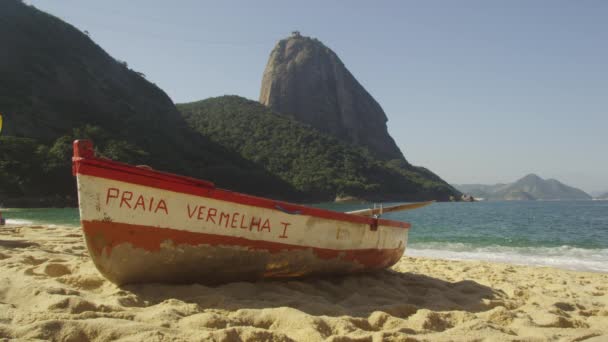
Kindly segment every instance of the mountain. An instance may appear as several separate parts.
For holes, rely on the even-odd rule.
[[[513,183],[508,184],[486,185],[475,184],[453,185],[458,189],[464,193],[490,200],[587,200],[592,198],[582,190],[568,186],[554,179],[549,179],[545,180],[534,174],[529,174]]]
[[[442,200],[459,193],[427,169],[408,165],[404,159],[387,161],[379,160],[363,148],[355,147],[320,133],[311,127],[284,116],[277,115],[258,103],[230,97],[223,100],[209,100],[206,107],[196,108],[195,114],[202,110],[205,115],[181,114],[165,92],[146,79],[144,74],[130,69],[126,62],[116,60],[95,43],[87,34],[55,17],[17,0],[1,0],[0,5],[0,47],[0,109],[4,118],[2,135],[0,139],[0,206],[26,207],[67,206],[76,204],[75,183],[71,173],[71,142],[77,138],[93,139],[98,155],[133,164],[145,164],[157,169],[209,180],[223,188],[263,196],[294,201],[307,201],[313,199],[331,199],[340,194],[360,195],[367,198],[432,199]]]
[[[448,200],[450,196],[460,196],[457,191],[427,169],[412,166],[400,160],[384,161],[378,159],[367,150],[344,142],[305,124],[274,112],[259,103],[236,96],[224,96],[186,104],[178,104],[178,108],[193,128],[227,149],[236,151],[245,159],[264,165],[269,172],[276,175],[312,200],[332,200],[337,197],[351,196],[371,200],[387,200],[402,201],[427,199]]]
[[[530,174],[517,181],[504,190],[507,193],[517,191],[524,192],[539,200],[572,200],[591,199],[591,197],[582,190],[568,186],[554,179],[543,180],[542,178],[534,174]]]
[[[606,193],[601,193],[593,198],[603,200],[608,200],[608,192],[604,192]]]
[[[263,167],[244,159],[234,152],[226,149],[191,129],[184,120],[169,97],[159,88],[145,79],[144,75],[128,68],[127,63],[114,59],[90,39],[88,35],[55,17],[15,0],[1,0],[0,5],[0,45],[3,51],[0,55],[0,109],[4,118],[3,132],[0,138],[0,205],[27,206],[75,205],[75,183],[70,173],[71,140],[75,138],[93,138],[99,153],[107,157],[131,163],[146,164],[158,169],[212,180],[222,187],[277,197],[297,198],[298,194],[286,183],[265,171]]]
[[[287,115],[347,142],[368,148],[374,155],[383,160],[399,159],[405,161],[404,157],[387,130],[387,117],[379,104],[353,76],[334,52],[316,39],[302,36],[295,31],[291,37],[279,41],[272,51],[263,75],[261,91],[259,101],[278,113]]]

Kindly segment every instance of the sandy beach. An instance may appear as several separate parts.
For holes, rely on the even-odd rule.
[[[68,227],[38,226],[0,226],[0,339],[78,341],[198,341],[483,341],[608,341],[608,274],[577,272],[557,269],[476,262],[405,257],[390,270],[368,275],[323,279],[232,283],[219,286],[146,284],[118,287],[103,278],[90,260],[79,229]]]

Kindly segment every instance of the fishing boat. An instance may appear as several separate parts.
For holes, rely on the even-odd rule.
[[[216,283],[267,278],[286,278],[328,274],[332,275],[362,272],[387,268],[397,262],[403,254],[407,243],[409,223],[380,218],[381,208],[345,213],[327,210],[248,195],[217,188],[210,182],[158,171],[145,167],[129,165],[96,156],[91,140],[74,141],[73,172],[77,179],[80,220],[90,256],[101,274],[116,284],[151,282],[172,283]],[[408,204],[405,209],[425,204]]]

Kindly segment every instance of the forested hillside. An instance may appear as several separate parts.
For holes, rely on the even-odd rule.
[[[399,200],[440,199],[445,201],[452,195],[457,195],[457,191],[425,168],[413,167],[402,161],[396,160],[388,162],[376,159],[367,149],[356,147],[318,131],[312,127],[275,113],[259,103],[236,96],[224,96],[186,104],[178,104],[178,108],[192,127],[212,140],[226,148],[238,152],[243,158],[264,166],[266,170],[278,176],[309,197],[319,200],[330,200],[338,196],[353,196],[366,199]]]
[[[4,118],[3,132],[0,138],[0,204],[15,206],[75,205],[75,183],[70,171],[71,140],[75,138],[92,138],[99,152],[107,157],[126,162],[148,164],[154,168],[212,180],[220,186],[262,195],[292,199],[299,198],[289,186],[260,167],[223,148],[188,127],[170,99],[162,90],[145,79],[144,75],[129,68],[126,63],[114,59],[96,44],[84,33],[59,19],[16,0],[2,0],[0,4],[0,44],[4,52],[0,54],[0,110]]]

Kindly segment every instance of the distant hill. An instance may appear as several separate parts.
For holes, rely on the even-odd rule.
[[[271,53],[263,77],[260,98],[260,102],[280,114],[286,115],[349,143],[366,147],[379,159],[388,160],[395,159],[406,161],[387,129],[387,117],[379,104],[355,78],[333,51],[317,39],[306,37],[295,32],[291,36],[278,42]]]
[[[592,197],[580,189],[568,186],[554,179],[545,180],[534,174],[529,174],[513,183],[507,184],[486,185],[474,184],[453,185],[458,189],[464,193],[472,195],[477,198],[484,198],[490,200],[588,200]]]
[[[606,193],[602,193],[594,197],[597,199],[606,200],[608,200],[608,192],[604,192]]]
[[[75,183],[71,173],[71,140],[75,138],[91,138],[102,155],[126,162],[146,164],[158,169],[209,179],[226,188],[277,197],[298,198],[298,194],[289,185],[257,165],[224,148],[189,128],[169,97],[159,88],[145,79],[143,74],[129,69],[127,64],[111,57],[84,33],[59,19],[16,0],[1,0],[0,5],[0,44],[3,51],[0,55],[0,110],[4,118],[3,132],[0,138],[0,206],[24,206],[75,205]]]
[[[193,128],[227,149],[237,151],[243,158],[265,166],[270,173],[277,175],[308,197],[317,200],[332,200],[337,196],[353,196],[366,199],[397,200],[401,201],[427,199],[447,200],[451,196],[460,196],[457,191],[434,174],[424,168],[412,166],[404,162],[379,160],[365,149],[356,147],[317,130],[310,126],[274,112],[259,103],[236,96],[224,96],[186,104],[178,104],[178,108]]]

